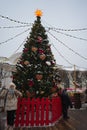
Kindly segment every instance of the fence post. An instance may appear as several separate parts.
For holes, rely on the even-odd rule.
[[[30,107],[31,107],[30,102],[30,98],[27,99],[26,110],[26,122],[25,123],[27,127],[29,124],[30,118],[29,120],[30,114],[30,110],[31,112]]]
[[[36,125],[38,126],[40,121],[39,120],[41,119],[40,110],[41,112],[40,108],[41,104],[40,103],[40,99],[38,97],[35,102],[36,107],[35,105],[36,118]]]

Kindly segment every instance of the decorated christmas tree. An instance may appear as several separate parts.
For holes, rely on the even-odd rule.
[[[52,95],[52,93],[54,93],[56,92],[58,88],[57,83],[61,81],[60,75],[58,73],[55,68],[56,68],[56,62],[52,53],[51,49],[51,45],[49,42],[47,34],[45,29],[41,23],[41,19],[42,13],[40,10],[38,10],[34,13],[36,14],[36,19],[31,29],[31,31],[29,36],[27,39],[25,44],[24,45],[23,52],[19,60],[16,65],[16,70],[17,71],[13,72],[13,81],[16,85],[18,90],[20,90],[23,94],[24,97],[36,97],[34,98],[40,97],[40,98],[44,97],[48,97]]]

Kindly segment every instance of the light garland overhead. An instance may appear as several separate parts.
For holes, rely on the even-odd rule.
[[[23,24],[31,24],[29,23],[23,22],[15,20],[12,19],[7,16],[0,15],[1,18],[4,18],[13,22]]]
[[[53,30],[66,31],[87,31],[87,28],[74,29],[65,29],[52,27],[45,27],[51,30],[52,29]]]
[[[21,44],[22,45],[18,45],[20,46],[15,50],[13,54],[17,53],[17,52],[20,48],[26,41],[27,37]]]
[[[71,51],[80,57],[85,60],[87,60],[87,58],[83,56],[77,52],[72,49],[73,48],[68,47],[65,43],[61,41],[57,38],[50,32],[47,32],[60,43],[70,50]]]
[[[11,40],[12,40],[17,37],[21,35],[30,30],[30,28],[28,28],[28,29],[18,34],[13,37],[6,40],[7,41],[0,42],[0,46],[1,45],[10,41]]]
[[[30,25],[26,25],[16,26],[9,26],[5,27],[7,26],[0,27],[0,29],[6,29],[15,28],[19,28],[28,27],[32,25],[30,22]]]
[[[58,53],[65,61],[71,65],[74,65],[68,61],[58,50],[54,45],[52,42],[52,44],[53,46]]]
[[[65,35],[69,37],[75,38],[81,40],[87,41],[87,39],[82,38],[74,36],[70,34],[64,33],[64,31],[77,31],[75,32],[80,31],[87,31],[87,30],[86,26],[85,28],[73,29],[66,29],[51,27],[44,27],[46,28],[50,31],[51,30],[61,34]],[[20,24],[23,24],[20,26],[10,26],[4,27],[6,26],[0,27],[0,29],[6,29],[15,28],[28,27],[32,25],[32,23],[24,22],[23,22],[16,20],[12,19],[7,16],[0,15],[0,16],[2,19],[6,19],[13,22]],[[53,33],[47,32],[60,43],[62,44],[71,51],[85,60],[87,60],[87,58],[83,56],[77,52],[72,49],[73,48],[68,47],[65,43],[61,41],[52,34]],[[29,28],[23,32],[20,33],[11,38],[7,39],[7,40],[0,43],[0,45],[1,45],[10,41],[11,40],[13,40],[15,38],[28,31],[30,28]],[[55,44],[52,44],[53,46],[60,55],[65,61],[71,65],[74,65],[68,61],[57,49],[54,45]],[[37,17],[41,17],[43,13],[42,12],[42,11],[37,9],[35,12],[35,14]],[[18,47],[18,48],[15,52],[19,49],[24,42]],[[75,65],[78,67],[80,66]],[[85,69],[87,69],[86,67]]]
[[[58,31],[54,29],[51,29],[54,31],[61,34],[74,38],[81,40],[87,41],[87,39],[82,38],[78,37],[65,33]]]

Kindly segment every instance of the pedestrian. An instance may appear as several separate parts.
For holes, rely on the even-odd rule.
[[[14,83],[10,83],[9,88],[10,89],[3,90],[1,94],[0,95],[1,98],[4,98],[4,104],[7,115],[7,126],[6,130],[13,130],[14,122],[15,114],[17,107],[17,100],[18,96],[22,97],[22,93],[16,89],[16,85]]]
[[[3,98],[4,97],[0,98],[0,103],[2,107],[1,112],[4,112],[4,105]],[[3,86],[0,92],[0,96],[1,94],[1,92],[2,94],[4,90],[7,90],[5,86]]]
[[[87,88],[86,86],[85,93],[85,103],[87,103]]]
[[[71,100],[67,92],[67,89],[64,89],[61,94],[62,104],[62,108],[63,118],[65,119],[69,119],[68,112],[69,107],[72,108],[73,107],[72,104]]]

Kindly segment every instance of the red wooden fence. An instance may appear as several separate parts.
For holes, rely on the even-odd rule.
[[[20,99],[19,97],[18,101],[18,108],[16,112],[15,127],[26,126],[38,126],[51,125],[53,124],[61,117],[62,113],[62,108],[61,101],[60,97],[55,97],[57,98],[48,99],[50,98],[45,98],[39,99],[41,98],[34,99],[33,97],[32,101],[30,98],[24,98]]]

